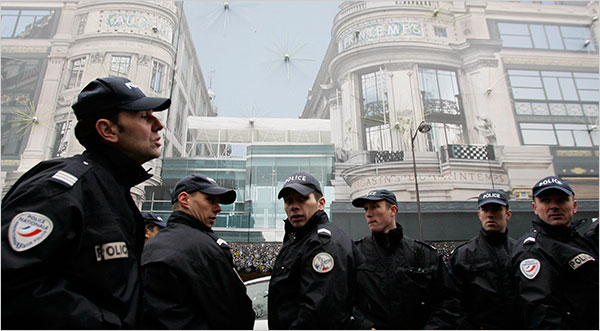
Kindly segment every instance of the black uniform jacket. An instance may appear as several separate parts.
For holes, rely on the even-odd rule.
[[[144,239],[143,219],[130,194],[130,188],[150,177],[137,162],[108,147],[101,147],[72,157],[41,162],[23,175],[13,186],[2,201],[2,327],[8,329],[88,329],[137,328],[141,314],[141,288],[139,265]]]
[[[449,275],[442,258],[433,247],[421,242],[404,236],[400,224],[396,223],[397,228],[390,231],[386,234],[373,234],[356,243],[360,259],[357,271],[358,284],[355,315],[360,329],[367,329],[373,327],[377,329],[407,329],[440,328],[452,329],[458,314],[458,302]]]
[[[521,308],[524,313],[525,327],[531,329],[598,329],[599,323],[599,288],[598,249],[596,245],[579,235],[575,229],[564,226],[552,226],[537,218],[533,223],[533,229],[517,240],[512,251],[512,263],[513,273],[518,284]]]
[[[355,271],[352,241],[342,230],[329,221],[325,212],[317,211],[302,228],[295,230],[286,219],[285,224],[285,235],[283,244],[275,262],[269,286],[268,309],[268,319],[269,329],[347,329],[351,318],[355,284]]]
[[[174,211],[169,218],[167,227],[163,229],[154,237],[147,241],[142,258],[142,278],[144,282],[144,304],[143,325],[144,329],[252,329],[255,316],[250,298],[246,294],[246,288],[234,268],[229,245],[196,218],[182,211]]]
[[[508,237],[508,231],[503,233],[487,231],[482,228],[479,235],[457,247],[450,256],[448,262],[449,271],[459,291],[459,295],[463,316],[460,320],[458,327],[465,329],[523,329],[521,313],[518,307],[518,296],[511,269],[511,250],[515,242],[513,238]]]

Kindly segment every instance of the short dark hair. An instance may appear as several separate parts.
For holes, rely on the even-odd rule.
[[[315,196],[315,200],[317,200],[317,201],[322,197],[324,196],[318,191],[316,190],[312,192],[312,194],[313,192]]]
[[[76,137],[80,143],[82,145],[87,149],[93,149],[103,142],[96,129],[96,122],[100,119],[106,119],[118,125],[118,121],[120,110],[115,110],[110,112],[102,114],[102,116],[97,118],[88,118],[79,120],[75,127],[75,131],[74,132]]]

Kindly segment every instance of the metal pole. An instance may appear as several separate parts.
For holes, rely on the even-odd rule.
[[[410,131],[411,137],[411,148],[413,161],[413,165],[415,185],[417,201],[418,224],[419,226],[420,236],[420,240],[424,242],[421,214],[420,198],[419,193],[417,174],[414,147],[414,141],[418,132],[418,131],[413,134],[413,131],[411,127]]]

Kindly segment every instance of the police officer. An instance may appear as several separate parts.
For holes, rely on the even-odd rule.
[[[168,221],[168,226],[146,243],[142,257],[142,278],[144,282],[144,307],[143,328],[148,329],[252,329],[255,315],[244,285],[234,267],[229,245],[211,230],[221,209],[220,204],[232,204],[237,197],[234,190],[219,186],[212,178],[199,174],[193,174],[183,178],[176,184],[172,193],[173,212]]]
[[[460,292],[461,309],[464,315],[460,320],[458,327],[464,329],[523,329],[517,302],[518,296],[512,275],[510,255],[515,239],[508,237],[507,224],[513,212],[509,209],[508,198],[505,193],[499,190],[488,190],[479,195],[477,206],[478,210],[477,214],[482,226],[479,235],[459,246],[450,255],[448,263],[449,270]]]
[[[575,229],[569,226],[577,209],[577,202],[574,198],[574,192],[567,182],[557,177],[551,176],[542,179],[533,186],[533,208],[537,217],[533,221],[533,229],[517,240],[512,252],[512,268],[518,285],[521,308],[524,313],[525,327],[533,329],[599,329],[598,246],[579,235]]]
[[[285,234],[283,244],[275,262],[269,286],[268,307],[268,321],[269,329],[344,329],[350,326],[355,283],[353,248],[351,239],[341,230],[331,222],[324,211],[325,203],[320,184],[311,174],[299,172],[288,177],[277,198],[284,198],[284,206],[287,217],[285,221]]]
[[[130,188],[151,177],[140,164],[160,156],[161,137],[159,132],[164,126],[152,113],[169,107],[170,99],[146,97],[143,92],[128,79],[119,76],[95,79],[83,89],[73,107],[78,122],[75,128],[75,136],[86,149],[82,155],[41,162],[19,178],[2,201],[2,327],[9,329],[90,329],[135,328],[139,326],[141,294],[139,263],[144,242],[144,226],[142,217],[130,194]]]
[[[152,238],[161,230],[166,227],[167,223],[159,216],[155,215],[154,213],[148,212],[143,212],[142,217],[144,218],[145,230],[145,242]]]
[[[458,310],[458,302],[449,275],[442,258],[434,248],[422,242],[404,236],[401,225],[396,222],[397,202],[394,194],[386,189],[371,190],[367,195],[353,200],[353,207],[364,208],[366,221],[372,234],[356,242],[360,263],[357,270],[358,284],[355,315],[359,329],[413,329],[434,328],[453,329]]]

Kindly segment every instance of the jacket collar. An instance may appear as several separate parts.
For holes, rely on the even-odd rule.
[[[532,223],[534,228],[541,233],[545,234],[551,237],[562,238],[569,237],[573,232],[575,230],[567,226],[562,225],[554,226],[548,224],[536,216]]]
[[[179,223],[199,230],[205,232],[213,232],[212,229],[203,224],[202,222],[193,216],[183,211],[177,210],[172,212],[167,224]]]
[[[286,236],[289,234],[295,234],[296,238],[301,238],[305,236],[312,231],[316,229],[319,224],[323,224],[329,222],[327,214],[323,210],[318,210],[307,222],[302,228],[297,229],[292,226],[288,219],[284,220],[285,226],[285,230]]]
[[[506,242],[508,237],[508,229],[503,233],[495,231],[487,231],[483,228],[481,228],[480,233],[481,236],[484,240],[493,245],[497,245],[502,244]]]
[[[372,235],[376,243],[381,246],[387,249],[397,247],[399,243],[401,243],[403,236],[403,230],[400,224],[396,222],[396,228],[391,230],[386,233],[380,232],[382,233],[375,233]]]
[[[139,163],[117,150],[111,147],[101,144],[91,149],[86,150],[83,154],[83,156],[87,157],[101,165],[109,171],[116,178],[127,187],[132,187],[152,177]]]

